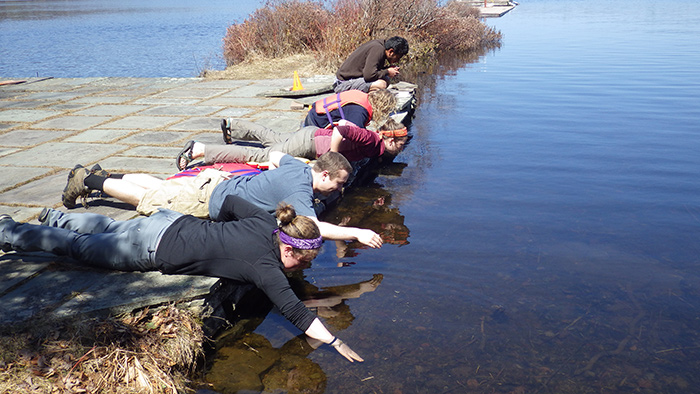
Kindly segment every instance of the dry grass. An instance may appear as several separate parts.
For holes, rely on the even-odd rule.
[[[0,393],[76,393],[80,392],[119,393],[176,393],[185,391],[188,380],[202,356],[203,333],[198,323],[186,312],[171,306],[150,314],[147,309],[138,314],[115,319],[50,322],[34,322],[28,327],[16,327],[5,329],[0,338],[1,357],[0,364]]]
[[[297,71],[300,77],[304,78],[324,74],[332,74],[335,70],[323,65],[319,64],[315,55],[311,53],[304,54],[296,54],[275,58],[254,57],[237,64],[228,67],[222,71],[206,71],[202,76],[213,79],[228,79],[249,80],[267,79],[292,78],[294,71]]]

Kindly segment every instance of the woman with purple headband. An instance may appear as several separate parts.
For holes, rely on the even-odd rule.
[[[106,216],[92,213],[66,213],[45,207],[39,217],[40,225],[17,223],[7,215],[0,215],[0,245],[3,251],[14,250],[20,252],[43,251],[67,256],[91,266],[124,271],[160,271],[165,274],[181,274],[217,277],[254,285],[263,291],[286,318],[311,338],[330,345],[351,362],[364,360],[339,339],[329,332],[323,324],[294,294],[284,273],[307,266],[318,253],[322,243],[320,231],[313,220],[304,216],[297,216],[292,206],[280,204],[276,211],[276,218],[251,203],[235,195],[229,195],[221,208],[220,221],[214,222],[163,209],[148,217],[140,217],[125,221],[116,221]]]

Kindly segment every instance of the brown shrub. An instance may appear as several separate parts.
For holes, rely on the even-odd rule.
[[[224,56],[229,66],[254,57],[274,58],[299,53],[313,52],[321,66],[327,68],[337,68],[354,49],[368,40],[399,35],[407,39],[411,47],[409,59],[421,61],[433,58],[436,53],[452,51],[468,51],[500,44],[501,34],[479,21],[478,10],[463,3],[452,1],[443,6],[436,0],[329,0],[327,8],[319,1],[287,0],[270,0],[242,23],[230,26],[224,41]]]
[[[235,24],[229,27],[224,38],[224,57],[228,65],[238,63],[251,56],[278,57],[315,50],[319,46],[323,32],[330,17],[329,13],[320,2],[293,0],[269,0],[241,24]]]

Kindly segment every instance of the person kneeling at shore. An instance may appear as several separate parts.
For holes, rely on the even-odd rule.
[[[178,169],[183,170],[192,160],[203,158],[205,164],[236,162],[267,162],[271,151],[279,151],[297,157],[315,160],[326,152],[340,152],[348,161],[353,162],[368,158],[376,158],[386,154],[394,157],[402,151],[408,139],[406,127],[392,119],[388,119],[377,132],[364,129],[342,120],[334,129],[319,128],[315,126],[306,126],[294,133],[280,133],[248,121],[241,120],[231,121],[230,134],[237,139],[247,141],[257,141],[263,144],[264,148],[230,145],[209,145],[189,140],[176,159]]]
[[[263,291],[289,321],[311,338],[330,345],[349,361],[364,361],[349,346],[329,332],[323,323],[296,297],[284,273],[308,266],[317,255],[322,244],[321,233],[312,219],[297,215],[292,206],[280,204],[276,211],[276,218],[242,198],[230,194],[223,203],[221,222],[214,222],[164,209],[148,217],[140,217],[125,221],[116,221],[106,216],[92,213],[65,213],[46,207],[39,216],[42,225],[15,222],[9,215],[0,215],[0,245],[3,251],[33,252],[42,251],[69,257],[91,266],[122,271],[159,271],[165,274],[197,275],[221,278],[254,285]]]

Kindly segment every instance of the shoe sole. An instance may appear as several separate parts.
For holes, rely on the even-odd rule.
[[[232,144],[233,142],[230,133],[230,129],[226,118],[225,118],[221,120],[221,128],[223,135],[224,142],[227,144]]]
[[[37,219],[43,225],[45,225],[46,220],[47,221],[50,210],[49,208],[43,208]]]
[[[10,252],[14,250],[10,244],[8,243],[2,243],[4,244],[0,244],[0,250],[2,250],[2,252]],[[12,217],[10,215],[6,214],[2,214],[1,216],[0,214],[0,222],[7,220],[9,220],[13,221]]]

